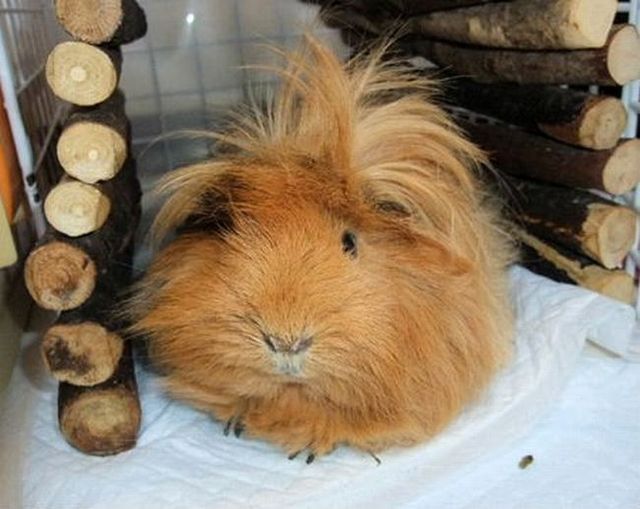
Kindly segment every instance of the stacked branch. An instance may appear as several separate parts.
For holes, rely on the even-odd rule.
[[[31,295],[38,305],[46,309],[61,311],[73,309],[83,304],[92,294],[96,287],[98,278],[103,278],[118,271],[117,263],[132,245],[140,214],[140,185],[136,177],[135,164],[131,159],[110,185],[113,192],[113,203],[107,220],[101,228],[89,234],[76,237],[70,237],[52,228],[48,229],[36,248],[31,251],[25,263],[25,281]]]
[[[119,48],[96,47],[82,42],[70,41],[58,44],[50,53],[46,63],[46,78],[49,85],[56,96],[73,104],[84,106],[92,106],[107,100],[115,91],[118,85],[121,71],[122,55]]]
[[[637,57],[640,52],[640,36],[634,25],[615,25],[611,31],[604,46],[595,49],[547,51],[534,51],[475,47],[424,39],[416,39],[405,43],[411,51],[459,74],[472,77],[477,81],[489,83],[512,82],[525,84],[622,85],[640,78],[640,61]]]
[[[134,448],[141,420],[141,413],[133,359],[131,341],[125,341],[123,351],[113,375],[103,382],[89,387],[74,385],[64,382],[60,383],[58,397],[58,417],[60,429],[68,442],[84,453],[101,456],[114,454]]]
[[[115,372],[123,352],[124,343],[119,324],[115,317],[115,308],[116,297],[114,288],[107,288],[103,286],[95,291],[91,298],[81,307],[61,313],[57,321],[46,331],[41,344],[42,356],[50,374],[57,380],[79,386],[91,386],[107,381]]]
[[[55,0],[55,11],[61,24],[76,40],[59,44],[50,53],[45,66],[47,83],[58,97],[75,105],[57,143],[58,160],[67,173],[46,197],[44,207],[49,228],[25,262],[25,284],[34,299],[41,307],[61,312],[57,322],[46,331],[41,346],[42,357],[51,375],[60,382],[58,396],[60,429],[69,443],[81,451],[96,455],[114,454],[134,447],[140,424],[140,410],[130,341],[126,341],[115,310],[120,289],[130,283],[135,233],[140,217],[141,192],[134,161],[130,156],[130,127],[124,111],[124,96],[116,90],[120,78],[122,53],[119,46],[142,37],[147,29],[145,14],[135,0]]]
[[[541,131],[557,140],[569,144],[597,150],[613,148],[619,141],[627,122],[627,113],[621,101],[615,97],[594,95],[574,90],[550,86],[499,84],[481,84],[468,79],[459,78],[447,82],[445,99],[452,104],[499,119],[507,123]]]
[[[512,177],[504,177],[511,186],[507,193],[514,222],[520,226],[514,232],[526,252],[523,261],[530,269],[557,280],[574,283],[630,304],[635,297],[634,279],[619,268],[633,247],[637,234],[637,216],[635,211],[576,188],[597,189],[616,196],[630,191],[640,183],[640,139],[620,140],[627,122],[627,112],[619,99],[549,85],[595,85],[616,87],[640,78],[640,35],[633,25],[613,25],[617,4],[614,0],[397,0],[370,2],[340,1],[341,9],[333,9],[331,23],[342,30],[343,39],[359,50],[394,26],[404,27],[405,36],[395,46],[397,56],[422,56],[440,68],[437,75],[454,76],[445,83],[445,103],[501,120],[503,124],[461,122],[469,137],[488,153],[494,166]]]
[[[410,19],[410,32],[433,38],[491,47],[527,49],[571,49],[598,48],[604,45],[613,22],[617,6],[617,0],[515,0],[511,2],[490,3],[416,17]]]
[[[99,187],[72,179],[64,176],[59,183],[48,193],[44,203],[45,215],[49,223],[58,231],[72,237],[76,237],[91,233],[99,229],[105,224],[111,209],[111,200]]]
[[[55,11],[59,22],[66,31],[77,40],[96,45],[104,44],[119,45],[129,43],[144,36],[147,30],[147,25],[145,13],[135,0],[55,0]]]
[[[113,178],[121,169],[128,155],[128,142],[130,134],[130,126],[124,110],[125,102],[122,93],[116,92],[108,100],[93,107],[77,107],[72,110],[57,144],[57,154],[60,164],[69,175],[77,179],[90,184]]]
[[[619,268],[633,246],[637,232],[637,215],[633,210],[585,191],[564,188],[518,179],[504,177],[509,185],[507,195],[510,200],[514,220],[525,228],[528,233],[553,244],[563,246],[591,259],[608,269]]]
[[[502,171],[516,176],[544,181],[565,186],[601,190],[614,195],[620,195],[633,189],[640,181],[640,140],[636,139],[624,140],[610,150],[589,151],[569,146],[540,136],[504,126],[484,124],[478,125],[468,122],[462,122],[463,126],[473,141],[488,152],[493,164]]]
[[[607,270],[592,260],[562,247],[548,243],[520,229],[515,229],[515,236],[520,241],[524,248],[522,252],[521,263],[531,271],[559,282],[575,284],[628,304],[633,304],[636,296],[636,290],[633,278],[623,270]]]

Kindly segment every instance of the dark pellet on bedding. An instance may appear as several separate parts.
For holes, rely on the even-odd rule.
[[[520,469],[525,469],[531,465],[534,461],[534,459],[533,455],[527,455],[522,457],[518,465]]]

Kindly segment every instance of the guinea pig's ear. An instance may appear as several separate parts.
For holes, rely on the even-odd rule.
[[[216,233],[233,228],[233,200],[234,180],[231,166],[225,161],[209,162],[174,171],[163,178],[155,189],[155,194],[168,197],[156,217],[151,229],[151,239],[157,246],[170,232],[198,231]]]

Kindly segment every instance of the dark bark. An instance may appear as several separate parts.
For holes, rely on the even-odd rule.
[[[477,125],[470,122],[461,122],[462,126],[468,133],[471,139],[488,152],[492,163],[500,170],[514,175],[572,187],[599,189],[614,194],[621,194],[635,187],[639,178],[638,160],[640,148],[636,140],[628,140],[611,150],[589,151],[569,146],[537,135],[503,126],[484,124]]]
[[[56,14],[61,25],[73,38],[92,44],[105,44],[116,46],[132,42],[144,36],[147,31],[147,23],[144,11],[135,0],[122,0],[119,8],[105,16],[102,12],[83,9],[77,4],[86,0],[56,0]]]
[[[80,387],[65,383],[60,383],[58,397],[58,416],[61,432],[72,446],[88,454],[103,456],[116,454],[130,449],[135,446],[140,425],[141,413],[134,367],[131,341],[126,341],[124,351],[114,375],[103,383],[90,387]]]

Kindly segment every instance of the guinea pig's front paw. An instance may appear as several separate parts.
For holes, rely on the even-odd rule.
[[[305,459],[306,464],[310,464],[314,462],[316,458],[330,454],[336,448],[336,444],[327,445],[323,446],[317,448],[312,446],[308,446],[302,449],[297,450],[291,453],[286,457],[290,460],[294,460],[303,453],[302,457],[307,459]]]
[[[322,424],[322,418],[317,420],[288,415],[282,415],[251,411],[243,416],[243,422],[246,426],[247,435],[267,441],[284,449],[290,460],[302,456],[308,465],[321,456],[331,453],[338,445],[331,427]]]

